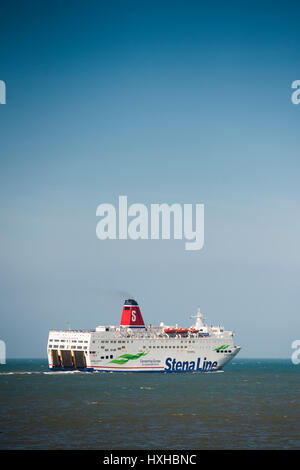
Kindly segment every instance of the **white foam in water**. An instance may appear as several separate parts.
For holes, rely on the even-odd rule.
[[[49,375],[58,375],[56,376],[62,375],[66,375],[78,373],[85,373],[78,370],[72,370],[70,371],[62,371],[56,372],[58,371],[53,371],[41,372],[42,374]]]
[[[41,372],[24,371],[18,371],[14,372],[1,372],[0,375],[26,375],[37,374],[41,374]]]

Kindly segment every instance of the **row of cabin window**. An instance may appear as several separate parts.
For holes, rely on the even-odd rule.
[[[102,343],[102,344],[104,343],[108,344],[109,343],[113,344],[116,343],[126,343],[126,341],[122,341],[110,340],[112,341],[104,340],[93,340],[92,343],[94,344],[96,341]],[[195,343],[195,341],[193,340],[189,340],[188,343]],[[181,343],[187,343],[187,340],[181,340]],[[157,338],[157,340],[159,340],[162,338]],[[131,341],[127,341],[128,344]],[[166,341],[168,341],[167,339]],[[176,339],[175,341],[177,341]],[[132,340],[131,342],[133,342]]]
[[[144,346],[143,347],[144,349],[149,348],[149,349],[151,348],[155,349],[156,348],[166,349],[170,348],[168,349],[175,348],[183,348],[187,349],[187,346],[182,346],[184,345],[178,346],[180,345],[174,346],[153,346],[149,345],[148,347]]]
[[[105,343],[107,344],[109,343],[114,344],[118,342],[119,343],[126,343],[126,342],[127,341],[124,341],[118,340],[120,341],[112,340],[111,341],[105,340],[93,340],[92,343],[95,343],[96,341],[101,343]],[[129,342],[128,340],[127,342],[128,344]]]
[[[54,339],[49,339],[49,342],[67,342],[78,343],[76,342],[81,343],[88,343],[88,341],[76,340],[64,340],[60,339],[62,340],[57,339],[53,340]]]
[[[57,349],[64,349],[65,347],[65,345],[50,345],[52,348]],[[77,346],[73,345],[75,346],[71,346],[71,348],[76,349],[74,348],[78,349],[82,349],[87,350],[87,346],[81,346],[75,345]]]

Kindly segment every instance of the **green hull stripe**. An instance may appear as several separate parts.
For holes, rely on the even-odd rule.
[[[215,349],[214,350],[214,351],[218,351],[221,350],[226,349],[231,345],[223,345]]]
[[[128,354],[120,355],[119,358],[110,361],[110,363],[114,363],[122,365],[122,364],[126,364],[128,361],[132,360],[136,360],[143,356],[145,356],[149,353],[144,352],[134,355]]]

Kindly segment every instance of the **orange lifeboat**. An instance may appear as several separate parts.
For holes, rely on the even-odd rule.
[[[174,334],[178,331],[174,328],[166,328],[165,330],[164,328],[164,332],[167,334]]]
[[[189,330],[186,328],[181,328],[177,330],[178,335],[179,334],[183,334],[183,335],[188,333]]]
[[[191,328],[189,331],[192,333],[197,333],[200,331],[194,328]]]

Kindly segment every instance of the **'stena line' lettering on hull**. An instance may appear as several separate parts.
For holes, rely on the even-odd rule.
[[[217,361],[211,362],[213,361],[206,361],[205,357],[201,366],[201,358],[199,357],[196,362],[194,361],[177,361],[176,358],[167,358],[165,363],[166,367],[165,366],[165,371],[170,372],[178,372],[191,371],[189,372],[198,371],[202,371],[202,372],[215,370],[219,367]]]

